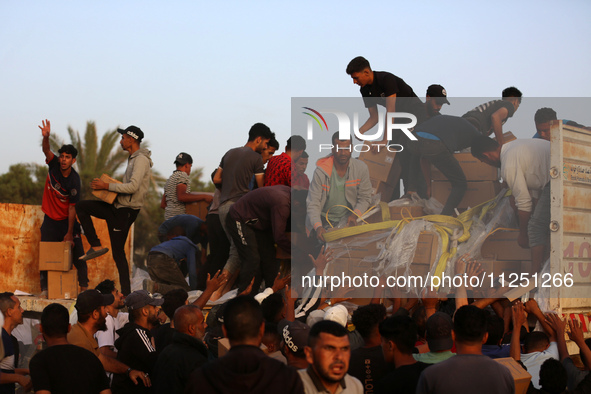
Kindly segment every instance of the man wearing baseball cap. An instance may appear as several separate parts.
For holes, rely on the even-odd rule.
[[[97,331],[106,329],[106,319],[107,313],[105,307],[114,303],[114,294],[102,294],[97,290],[91,289],[81,293],[78,297],[75,305],[78,315],[78,322],[71,329],[67,336],[68,343],[84,348],[88,350],[97,356],[101,362],[106,372],[110,372],[128,377],[135,385],[140,380],[146,385],[150,385],[150,379],[140,370],[132,369],[127,365],[112,357],[106,355],[99,351],[98,343],[94,336]]]
[[[309,365],[306,359],[306,355],[304,351],[305,345],[307,347],[310,328],[305,324],[297,320],[293,322],[289,322],[282,328],[281,333],[284,345],[283,353],[287,360],[287,365],[288,365],[297,369],[306,369]]]
[[[116,130],[122,135],[120,143],[123,150],[129,152],[128,164],[121,183],[107,183],[96,177],[91,183],[91,188],[95,190],[108,190],[119,194],[112,205],[104,201],[88,200],[80,201],[76,206],[76,212],[88,241],[91,247],[81,259],[86,261],[100,256],[108,252],[108,248],[102,247],[101,242],[96,233],[92,220],[92,216],[106,220],[109,231],[113,258],[116,264],[119,274],[122,293],[126,295],[131,293],[129,267],[124,248],[130,228],[143,205],[145,196],[150,184],[152,162],[149,150],[139,147],[144,135],[141,129],[135,126],[130,126],[125,129]]]
[[[445,104],[451,105],[447,98],[447,94],[445,88],[438,84],[432,84],[427,88],[426,95],[426,103],[427,119],[435,116],[440,115],[440,111],[444,103]]]
[[[133,292],[126,297],[125,303],[129,311],[129,322],[124,327],[117,331],[120,337],[115,341],[115,345],[118,350],[117,359],[128,365],[133,369],[138,369],[146,372],[145,376],[149,376],[152,372],[157,359],[156,349],[152,343],[152,335],[150,331],[158,322],[158,314],[160,307],[164,301],[162,298],[155,298],[148,292],[144,290],[139,290]],[[149,387],[141,384],[135,385],[123,374],[118,374],[113,377],[112,388],[113,393],[143,393],[150,392]]]
[[[209,193],[195,193],[190,191],[190,176],[193,160],[189,153],[181,152],[176,157],[174,162],[176,169],[167,181],[164,188],[164,192],[161,203],[161,207],[165,210],[164,218],[167,220],[179,214],[186,214],[186,203],[202,201],[211,202],[214,197]]]

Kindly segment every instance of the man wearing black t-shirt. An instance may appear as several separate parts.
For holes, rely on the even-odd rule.
[[[101,362],[89,351],[78,346],[69,344],[67,340],[67,334],[70,329],[68,310],[62,305],[54,303],[47,306],[42,312],[40,329],[48,347],[37,354],[30,360],[30,368],[34,391],[41,392],[61,393],[65,394],[72,393],[106,394],[110,393],[109,382]]]
[[[378,71],[372,71],[369,62],[364,58],[360,56],[353,59],[348,65],[346,71],[351,77],[354,83],[360,86],[360,91],[364,101],[364,105],[368,109],[370,117],[358,130],[363,135],[378,123],[379,117],[377,105],[385,107],[387,113],[398,112],[410,113],[416,116],[418,125],[426,119],[426,111],[424,103],[419,99],[411,87],[402,79],[388,72]],[[399,160],[402,171],[401,176],[406,190],[408,185],[410,153],[403,149],[397,156],[396,160]],[[405,148],[410,140],[404,133],[400,132],[392,136],[392,143],[400,144]],[[383,144],[388,144],[385,121],[382,140],[374,143]],[[395,118],[393,123],[407,123],[407,121],[400,122]]]
[[[78,259],[84,254],[82,241],[80,235],[80,225],[76,219],[75,205],[79,200],[81,185],[80,176],[72,167],[76,161],[77,149],[72,145],[64,145],[58,150],[59,158],[51,151],[49,142],[50,130],[50,121],[45,119],[40,127],[43,136],[42,147],[49,169],[44,189],[42,204],[42,210],[45,214],[41,229],[41,242],[54,242],[69,241],[73,246],[73,262],[77,269],[78,281],[82,291],[86,290],[88,285],[87,266],[86,262]],[[47,297],[47,271],[40,271],[41,297]]]
[[[522,93],[516,87],[508,87],[502,91],[502,100],[495,100],[482,104],[466,113],[462,117],[467,119],[471,123],[484,135],[489,136],[494,132],[495,137],[500,146],[504,144],[502,127],[508,118],[512,117],[515,112],[518,108],[521,102]]]
[[[414,394],[416,389],[421,372],[430,365],[417,361],[413,357],[413,352],[415,343],[417,336],[417,327],[413,320],[407,316],[393,316],[381,321],[379,328],[379,332],[382,338],[382,349],[386,362],[394,364],[395,369],[380,380],[375,387],[375,393],[405,393]]]

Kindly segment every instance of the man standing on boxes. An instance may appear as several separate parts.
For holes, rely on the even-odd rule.
[[[192,157],[188,153],[182,152],[176,156],[174,163],[177,168],[168,179],[165,185],[164,192],[161,203],[161,207],[165,210],[164,218],[167,220],[177,215],[186,214],[186,203],[201,201],[206,201],[209,203],[213,200],[211,195],[203,193],[192,193],[190,190],[190,177],[193,161]]]
[[[342,219],[346,218],[346,226],[355,225],[357,218],[363,214],[369,207],[372,192],[368,168],[366,164],[359,160],[351,158],[351,140],[339,140],[339,131],[332,135],[332,154],[319,160],[310,185],[307,201],[307,215],[306,226],[308,231],[315,230],[318,239],[324,243],[324,234],[328,226],[336,227]]]
[[[120,142],[122,149],[130,153],[127,167],[121,183],[106,183],[96,177],[91,183],[91,188],[95,190],[106,190],[117,193],[117,197],[112,205],[102,201],[84,200],[75,205],[77,214],[91,247],[82,260],[89,260],[100,256],[108,252],[108,248],[102,248],[92,221],[92,216],[106,220],[112,248],[112,255],[118,269],[122,293],[126,295],[131,292],[130,283],[129,268],[124,248],[130,228],[134,222],[143,204],[145,195],[148,189],[150,180],[152,163],[150,150],[139,147],[144,135],[141,129],[135,126],[130,126],[125,129],[117,129],[122,135]]]
[[[51,151],[49,139],[50,133],[50,121],[45,119],[40,127],[43,136],[42,147],[49,169],[45,184],[42,202],[42,210],[45,214],[41,229],[41,242],[70,242],[73,246],[73,261],[77,271],[79,285],[82,292],[88,287],[87,262],[78,258],[84,254],[82,241],[80,235],[80,225],[76,219],[75,205],[79,200],[81,185],[80,176],[72,167],[76,160],[78,150],[72,145],[64,145],[58,150],[59,158]],[[48,286],[47,271],[40,271],[41,297],[46,299]]]

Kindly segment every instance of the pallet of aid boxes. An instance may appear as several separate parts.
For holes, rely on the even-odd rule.
[[[72,265],[72,245],[68,242],[65,241],[61,242],[40,242],[39,255],[39,271],[47,271],[48,289],[48,299],[65,299],[76,298],[78,294],[78,287],[77,270]]]
[[[381,275],[374,269],[381,263],[378,257],[384,248],[391,229],[377,230],[342,238],[329,244],[336,258],[327,266],[326,276],[347,277],[351,278],[351,284],[353,288],[346,292],[346,297],[353,297],[353,302],[366,305],[373,296],[373,290],[377,284],[378,279],[374,279],[374,283],[370,282],[370,277],[377,277]],[[395,270],[391,275],[396,277],[409,275],[425,277],[435,264],[439,245],[439,237],[434,232],[422,231],[418,237],[414,256],[408,270],[405,266]],[[345,283],[346,288],[350,283]],[[362,280],[366,276],[368,280]],[[362,225],[356,228],[363,228]]]

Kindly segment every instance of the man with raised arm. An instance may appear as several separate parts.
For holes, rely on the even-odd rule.
[[[80,235],[81,231],[80,225],[76,219],[76,213],[75,206],[79,199],[81,188],[80,176],[72,166],[76,163],[77,149],[72,145],[64,145],[59,149],[57,157],[51,150],[49,138],[51,133],[50,120],[45,120],[40,127],[42,134],[42,148],[49,169],[44,188],[42,206],[44,217],[41,229],[41,242],[57,242],[66,241],[72,243],[73,261],[77,270],[78,280],[81,291],[85,291],[88,285],[87,266],[86,262],[79,259],[84,253],[82,241]],[[40,271],[41,297],[46,298],[48,285],[47,280],[47,271]]]

